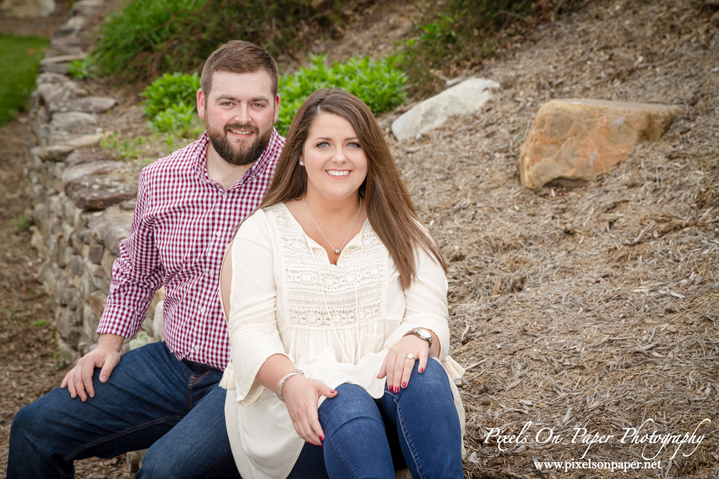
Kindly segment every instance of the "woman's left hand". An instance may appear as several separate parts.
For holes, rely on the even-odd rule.
[[[409,335],[404,337],[393,346],[389,351],[382,364],[378,377],[380,379],[386,376],[386,380],[387,386],[390,391],[399,392],[400,387],[405,388],[409,382],[415,361],[419,361],[418,369],[420,373],[423,372],[427,364],[429,353],[429,344],[425,341],[413,335]]]

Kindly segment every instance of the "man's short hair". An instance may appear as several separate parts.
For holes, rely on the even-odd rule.
[[[205,97],[209,97],[212,86],[212,77],[214,72],[245,73],[252,73],[264,70],[270,75],[272,82],[272,93],[275,98],[278,93],[278,68],[275,60],[268,52],[253,43],[237,40],[233,40],[221,46],[210,55],[203,68],[201,78],[201,88]]]

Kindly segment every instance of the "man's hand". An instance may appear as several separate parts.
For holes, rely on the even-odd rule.
[[[298,435],[304,440],[314,445],[321,445],[324,440],[324,434],[318,418],[318,402],[321,395],[331,398],[337,396],[337,391],[331,389],[320,381],[307,378],[301,375],[293,375],[287,379],[283,387],[283,396],[294,427]]]
[[[103,384],[108,380],[111,373],[120,360],[120,356],[119,351],[122,345],[124,338],[120,336],[109,334],[105,334],[100,336],[97,347],[83,357],[79,359],[75,367],[67,373],[62,382],[60,387],[63,388],[67,387],[73,399],[79,396],[84,403],[88,397],[94,397],[95,393],[92,378],[94,371],[96,367],[102,368],[100,374],[100,380]]]

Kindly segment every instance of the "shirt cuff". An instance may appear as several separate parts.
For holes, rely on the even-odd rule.
[[[97,334],[112,334],[128,338],[134,338],[141,326],[142,322],[137,321],[138,315],[136,310],[117,304],[108,303],[105,307],[97,329]]]

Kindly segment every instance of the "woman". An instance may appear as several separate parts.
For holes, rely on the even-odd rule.
[[[259,209],[243,223],[229,251],[232,255],[223,268],[222,293],[225,308],[229,304],[228,326],[232,361],[221,384],[227,388],[226,417],[233,452],[242,478],[394,477],[394,470],[408,466],[414,477],[462,478],[461,445],[464,414],[456,387],[438,359],[455,375],[460,369],[449,357],[445,265],[440,251],[418,219],[374,116],[360,99],[339,89],[316,91],[304,102],[293,122],[271,186]]]

